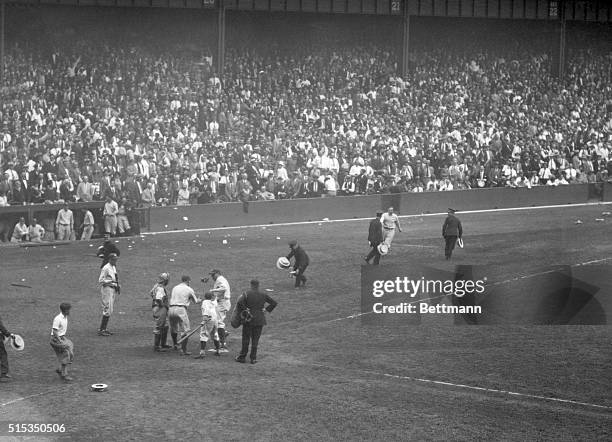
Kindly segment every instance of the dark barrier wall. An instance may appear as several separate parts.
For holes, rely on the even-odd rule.
[[[232,227],[244,225],[271,224],[305,221],[318,221],[325,218],[336,219],[366,218],[374,215],[377,210],[386,208],[391,205],[402,215],[445,212],[449,206],[462,211],[470,210],[538,206],[543,205],[561,205],[573,203],[584,203],[588,201],[588,185],[572,185],[560,187],[539,187],[531,189],[513,189],[509,188],[479,189],[463,191],[395,194],[291,200],[250,202],[247,214],[243,212],[242,203],[212,204],[178,207],[152,208],[150,212],[150,223],[142,231],[158,231],[222,227]]]
[[[244,225],[273,224],[293,222],[359,218],[370,218],[378,210],[392,206],[402,215],[445,212],[449,206],[462,211],[471,210],[583,203],[593,199],[587,184],[556,187],[538,187],[531,189],[513,189],[509,188],[477,189],[464,191],[392,194],[291,200],[250,202],[248,213],[244,213],[242,203],[211,204],[177,207],[155,207],[142,215],[142,230],[154,232],[173,230],[222,227],[234,227]],[[0,234],[5,233],[10,235],[20,216],[24,216],[28,222],[35,216],[46,230],[53,230],[54,220],[62,204],[13,206],[0,208]],[[82,208],[89,208],[96,218],[97,234],[101,234],[103,223],[102,214],[103,202],[71,203],[70,207],[75,213],[75,228],[82,222]],[[597,198],[612,202],[612,184],[605,182],[603,199],[600,194]]]

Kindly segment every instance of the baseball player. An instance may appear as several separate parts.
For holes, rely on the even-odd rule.
[[[100,276],[98,281],[101,286],[101,292],[102,314],[101,324],[98,333],[99,336],[109,336],[113,334],[107,330],[107,326],[111,316],[112,316],[115,297],[120,294],[120,287],[118,281],[118,274],[116,266],[118,256],[112,252],[109,256],[109,261],[101,270]]]
[[[94,231],[94,225],[95,223],[93,215],[91,211],[87,209],[83,209],[83,222],[80,227],[82,228],[81,240],[90,240]]]
[[[118,206],[116,202],[112,198],[109,194],[108,196],[107,194],[103,212],[105,231],[109,233],[114,236],[117,230],[117,220]]]
[[[190,286],[191,277],[183,275],[181,279],[181,283],[176,286],[172,289],[168,314],[174,348],[177,349],[178,333],[181,332],[181,336],[187,335],[190,330],[190,324],[187,309],[191,302],[197,303],[201,302],[196,296],[194,291]],[[181,344],[181,355],[190,355],[191,353],[187,351],[187,345],[188,339],[184,339]]]
[[[214,301],[215,295],[211,292],[206,292],[201,306],[202,314],[202,321],[200,331],[200,348],[199,355],[195,356],[195,359],[203,359],[205,356],[206,345],[208,340],[212,337],[214,343],[216,356],[220,356],[220,344],[217,333],[218,329],[217,303]]]
[[[456,210],[448,207],[448,215],[443,225],[442,230],[442,234],[445,240],[445,256],[446,260],[450,260],[453,250],[454,250],[457,239],[462,237],[462,225],[460,220],[454,215]]]
[[[392,242],[395,235],[395,231],[402,232],[398,216],[394,212],[394,207],[389,207],[387,212],[383,214],[381,218],[381,222],[383,226],[383,243],[390,247]]]
[[[216,296],[216,305],[218,321],[218,334],[221,347],[221,352],[228,352],[226,345],[226,338],[230,334],[225,328],[225,319],[231,307],[231,303],[230,299],[231,293],[229,284],[226,278],[222,276],[220,270],[214,268],[209,274],[214,282],[211,292]]]
[[[165,352],[170,346],[166,344],[169,326],[168,325],[168,308],[169,310],[168,296],[166,288],[169,282],[169,273],[162,273],[158,276],[158,280],[151,290],[153,317],[155,321],[154,336],[154,351],[159,352]]]
[[[73,212],[67,207],[69,207],[67,202],[63,204],[63,208],[59,210],[56,219],[56,223],[57,239],[61,241],[62,240],[71,240],[71,234],[74,228],[74,219]]]
[[[120,251],[111,240],[109,232],[105,232],[104,237],[104,243],[98,248],[97,252],[97,256],[102,259],[101,268],[105,266],[109,261],[109,256],[114,253],[118,258],[120,255]]]
[[[307,279],[304,275],[305,271],[309,264],[309,258],[307,254],[297,242],[296,240],[292,240],[288,243],[291,250],[291,252],[285,257],[290,260],[293,256],[295,259],[292,273],[294,274],[295,278],[295,288],[300,287],[300,282],[305,287]]]
[[[65,337],[68,325],[68,317],[70,312],[71,306],[69,303],[62,303],[60,306],[60,313],[54,318],[52,328],[50,344],[56,354],[59,363],[59,367],[56,371],[58,374],[64,381],[69,382],[74,379],[68,375],[68,365],[73,363],[74,357],[74,346],[71,340]]]

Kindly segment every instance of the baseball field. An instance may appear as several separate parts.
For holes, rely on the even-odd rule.
[[[109,327],[114,336],[97,336],[101,308],[97,283],[100,263],[93,255],[101,240],[43,247],[0,246],[0,313],[8,329],[24,337],[27,346],[23,352],[8,350],[12,382],[0,384],[0,440],[26,436],[33,440],[263,440],[612,440],[612,328],[608,325],[524,325],[457,326],[432,322],[410,327],[369,326],[362,322],[360,272],[367,246],[368,220],[335,221],[306,224],[150,234],[116,240],[121,252],[118,266],[122,288]],[[505,299],[505,309],[520,309],[531,294],[527,288],[529,279],[544,274],[554,265],[570,265],[573,277],[597,286],[595,299],[609,313],[612,290],[612,217],[602,215],[610,205],[585,206],[467,213],[458,213],[464,228],[465,248],[456,251],[451,261],[444,260],[441,230],[444,215],[401,218],[404,232],[396,235],[391,252],[380,265],[428,266],[451,272],[458,265],[488,266],[489,284],[517,286],[512,299]],[[198,281],[213,268],[219,268],[230,282],[233,302],[255,276],[279,305],[270,315],[261,340],[258,365],[238,364],[233,360],[240,345],[240,330],[230,329],[229,353],[201,360],[179,356],[177,352],[154,353],[149,291],[159,272],[170,272],[170,287],[178,283],[182,274],[191,275],[197,295],[210,286]],[[65,384],[55,373],[56,358],[49,344],[51,324],[61,301],[73,304],[67,334],[75,343],[74,382]],[[289,239],[297,239],[311,257],[307,287],[294,290],[292,278],[274,266],[277,257],[288,254]],[[11,424],[59,424],[64,432],[46,433],[9,432]],[[199,305],[188,308],[192,323],[200,323]],[[107,383],[107,392],[90,392],[93,383]],[[194,336],[188,347],[196,355],[198,343]]]

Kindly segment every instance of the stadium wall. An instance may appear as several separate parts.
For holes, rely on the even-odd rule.
[[[249,202],[248,213],[244,213],[242,203],[229,203],[163,207],[138,210],[143,212],[141,217],[133,217],[130,221],[136,232],[160,232],[172,230],[198,229],[312,221],[371,217],[378,210],[385,210],[391,205],[402,215],[413,215],[445,212],[449,206],[461,211],[551,205],[560,205],[582,203],[595,200],[612,201],[612,183],[604,183],[603,194],[593,192],[593,186],[588,184],[557,187],[538,187],[531,189],[494,188],[463,191],[393,194],[270,201]],[[0,207],[0,239],[3,233],[10,235],[20,216],[24,216],[28,222],[35,216],[47,231],[52,231],[57,211],[61,209],[62,204],[32,205]],[[103,225],[102,202],[71,203],[70,207],[75,213],[75,228],[82,222],[82,213],[80,209],[89,208],[93,213],[97,223],[95,235],[101,235]]]
[[[583,203],[589,201],[589,188],[587,184],[558,187],[539,187],[531,189],[519,189],[503,188],[462,191],[394,194],[273,201],[261,201],[249,203],[248,213],[244,213],[242,203],[211,204],[179,207],[150,208],[149,224],[142,230],[156,232],[175,230],[222,227],[233,227],[247,225],[272,224],[306,221],[320,221],[327,217],[331,220],[338,219],[365,218],[374,215],[377,210],[386,208],[391,205],[402,215],[422,214],[444,212],[449,206],[461,210],[471,210]],[[612,199],[612,187],[609,187],[610,196]]]

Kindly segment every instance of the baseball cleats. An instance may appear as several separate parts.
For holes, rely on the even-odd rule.
[[[71,376],[67,375],[62,377],[65,382],[70,382],[74,380]]]
[[[235,359],[235,361],[241,363],[245,363],[246,361],[247,360],[243,357],[237,356]]]
[[[255,364],[257,363],[257,360],[255,359],[253,359],[249,362],[254,365]]]
[[[106,330],[99,330],[98,332],[98,336],[112,336],[112,333]]]
[[[204,359],[205,357],[205,353],[201,352],[196,356],[194,356],[194,359]]]
[[[179,354],[182,356],[188,356],[192,354],[191,352],[187,351],[185,351],[181,350]]]

